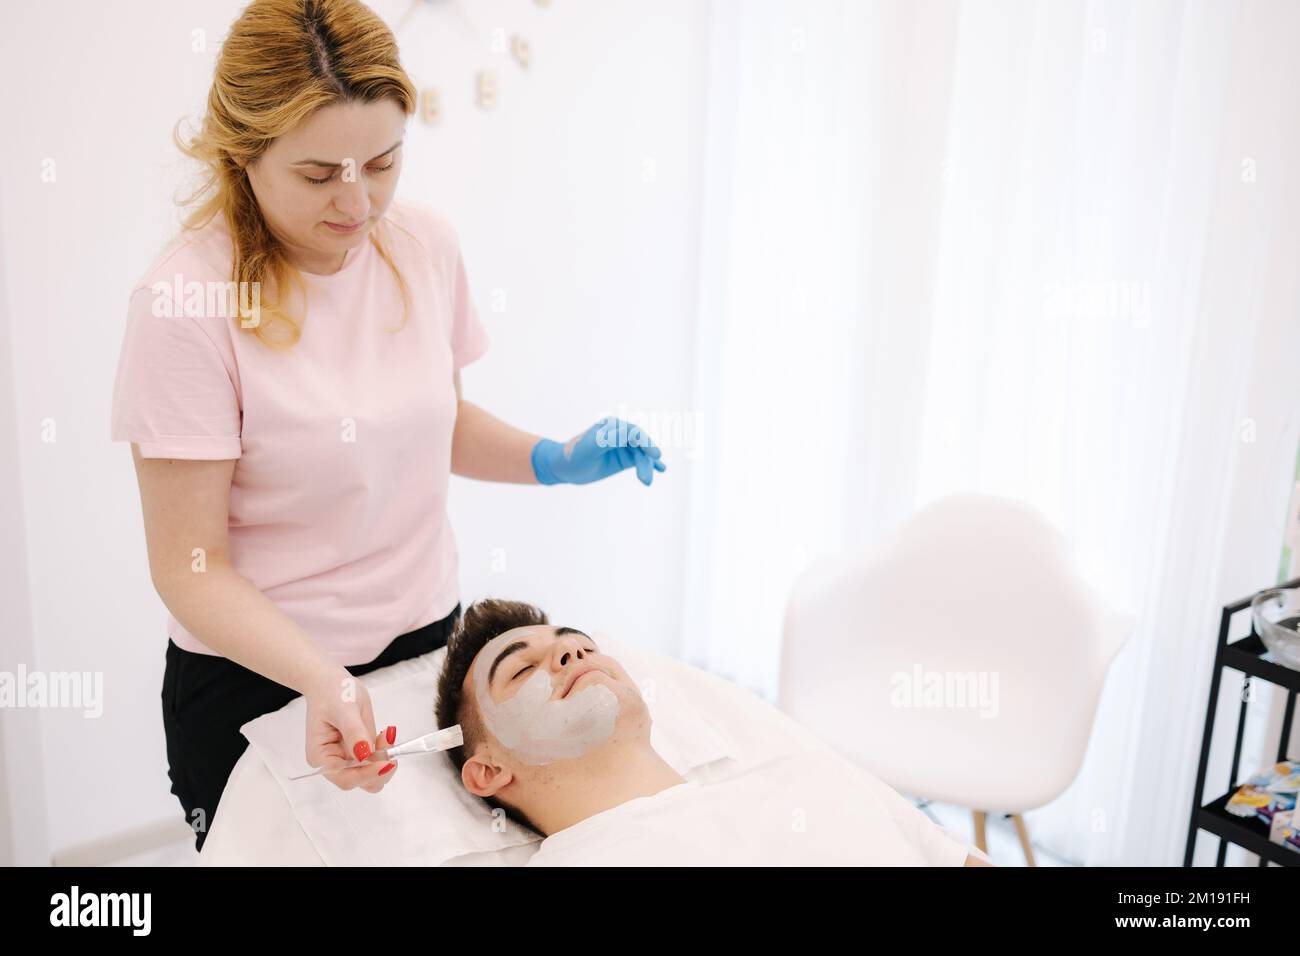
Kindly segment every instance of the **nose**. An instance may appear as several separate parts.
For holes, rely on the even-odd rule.
[[[557,670],[585,660],[589,656],[589,652],[583,648],[577,636],[565,634],[555,641],[553,656]]]
[[[359,178],[352,182],[342,182],[341,187],[334,200],[334,204],[340,216],[350,223],[356,222],[367,218],[370,206],[365,183]]]

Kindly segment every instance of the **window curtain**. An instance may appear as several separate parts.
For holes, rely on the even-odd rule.
[[[1282,2],[958,2],[954,0],[714,0],[710,28],[695,408],[711,442],[693,459],[682,656],[776,700],[782,611],[792,582],[812,557],[869,546],[923,504],[963,489],[1015,496],[1037,507],[1065,532],[1079,569],[1096,589],[1139,621],[1109,676],[1082,773],[1060,800],[1028,815],[1034,840],[1067,859],[1086,864],[1181,863],[1219,606],[1241,594],[1222,594],[1234,475],[1257,449],[1245,431],[1288,414],[1297,394],[1258,396],[1249,387],[1265,338],[1300,325],[1296,269],[1299,60],[1284,42],[1300,29],[1300,7]],[[1247,543],[1267,569],[1276,566],[1283,515]],[[1290,417],[1263,440],[1296,444]],[[1290,466],[1276,476],[1284,504]]]

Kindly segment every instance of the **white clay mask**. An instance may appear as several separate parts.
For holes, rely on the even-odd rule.
[[[566,698],[552,700],[552,674],[538,666],[509,700],[498,703],[493,700],[488,690],[488,672],[497,653],[519,637],[502,634],[490,641],[479,654],[475,666],[476,699],[485,724],[502,745],[510,749],[518,760],[529,765],[540,765],[581,756],[612,736],[619,709],[618,697],[608,686],[593,678],[583,688],[574,688]]]

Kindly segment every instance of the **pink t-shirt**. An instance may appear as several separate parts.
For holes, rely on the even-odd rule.
[[[192,283],[228,283],[231,277],[232,245],[223,216],[173,242],[144,275],[131,296],[113,396],[111,439],[139,443],[144,458],[235,460],[229,507],[229,545],[233,566],[343,665],[371,662],[395,637],[445,617],[458,603],[458,553],[446,506],[457,405],[452,372],[482,356],[490,343],[471,298],[456,231],[446,218],[418,204],[393,200],[385,216],[419,238],[385,225],[379,237],[408,284],[410,311],[401,331],[402,297],[392,272],[369,240],[349,252],[341,270],[329,276],[303,274],[309,296],[300,340],[288,350],[273,350],[228,315],[206,315]],[[216,654],[167,614],[168,635],[182,650]]]

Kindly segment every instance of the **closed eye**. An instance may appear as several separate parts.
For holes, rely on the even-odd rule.
[[[329,176],[322,178],[315,178],[303,175],[303,178],[308,182],[315,185],[323,185],[335,178],[332,172]],[[368,167],[368,171],[374,173],[382,173],[392,169],[396,162],[391,159],[388,165],[380,167]]]
[[[525,672],[535,665],[527,665],[519,671],[512,677],[512,681],[518,678],[521,674]]]

